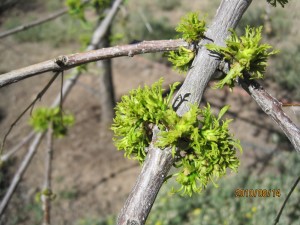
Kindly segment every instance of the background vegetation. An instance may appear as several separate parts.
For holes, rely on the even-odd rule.
[[[195,196],[191,198],[184,198],[176,195],[170,196],[169,192],[171,184],[167,183],[162,189],[151,213],[148,224],[160,225],[171,224],[270,224],[274,219],[285,197],[298,174],[300,160],[297,154],[292,152],[282,152],[282,150],[291,150],[289,145],[278,139],[277,132],[272,141],[282,142],[276,150],[267,148],[260,150],[264,153],[252,163],[242,167],[241,172],[223,179],[219,184],[219,189],[211,186],[200,196]],[[169,1],[156,0],[152,1],[142,0],[138,1],[130,0],[120,12],[113,25],[111,39],[114,44],[124,44],[143,40],[160,39],[167,39],[176,37],[174,28],[182,15],[189,11],[196,9],[206,13],[209,20],[215,13],[219,0],[198,1],[202,8],[188,0],[182,1],[177,0]],[[295,1],[285,10],[272,8],[269,15],[270,19],[271,30],[264,34],[264,38],[278,49],[282,50],[280,54],[272,59],[265,84],[280,98],[284,98],[290,101],[300,101],[300,81],[299,77],[300,67],[300,41],[298,12],[300,5]],[[84,49],[83,45],[90,36],[91,31],[96,23],[96,18],[92,11],[86,14],[91,20],[90,24],[84,24],[68,15],[62,17],[56,20],[10,37],[8,42],[12,44],[12,49],[23,43],[43,43],[64,53],[77,51]],[[63,1],[55,0],[51,1],[29,0],[8,11],[0,13],[1,31],[8,29],[43,16],[44,14],[61,8]],[[26,202],[25,207],[17,201],[13,202],[15,209],[11,212],[17,212],[7,225],[22,224],[40,224],[42,213],[39,203],[32,198]],[[266,5],[261,2],[254,1],[242,20],[238,28],[239,33],[247,23],[252,26],[266,25]],[[294,192],[281,218],[280,224],[298,224],[300,215],[299,203],[300,199],[300,192],[298,187]],[[234,192],[236,188],[280,189],[282,196],[278,198],[236,198]],[[115,213],[102,217],[88,214],[67,224],[91,225],[114,224]],[[57,207],[61,204],[66,204],[78,200],[80,193],[76,188],[67,187],[58,191],[53,208]],[[5,187],[12,168],[15,165],[13,161],[8,168],[0,174],[1,194],[5,191]],[[154,61],[167,63],[160,53],[150,56],[143,56]],[[14,69],[1,64],[0,73]],[[62,182],[59,178],[55,178],[57,182]],[[21,185],[20,190],[27,189]],[[0,123],[2,131],[4,125]],[[57,55],[56,51],[50,54]]]

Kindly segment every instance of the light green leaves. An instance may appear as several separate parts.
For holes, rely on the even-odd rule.
[[[205,20],[200,20],[199,17],[198,13],[194,12],[190,13],[189,13],[184,17],[183,17],[178,25],[175,29],[177,32],[181,33],[181,37],[186,41],[190,43],[200,42],[200,39],[204,37],[204,33],[206,30],[206,24]],[[180,47],[178,51],[172,51],[167,54],[168,58],[168,60],[172,63],[174,68],[181,73],[183,73],[187,72],[190,67],[195,56],[195,51],[193,51],[183,47]]]
[[[168,60],[172,63],[174,69],[181,73],[183,73],[187,72],[190,68],[192,64],[193,58],[194,60],[195,55],[194,51],[187,49],[183,47],[180,47],[178,51],[173,51],[169,52],[168,56]]]
[[[146,155],[145,148],[149,146],[152,138],[152,129],[154,125],[158,126],[160,130],[156,143],[153,143],[158,147],[163,148],[171,146],[173,150],[173,156],[177,156],[178,160],[174,166],[179,168],[179,172],[173,175],[181,186],[176,192],[180,192],[184,195],[191,195],[200,191],[205,188],[209,181],[213,181],[226,173],[227,168],[236,171],[240,161],[235,157],[236,149],[241,149],[239,141],[234,139],[229,132],[228,127],[230,120],[221,120],[228,109],[228,105],[221,109],[217,117],[212,114],[211,109],[209,105],[201,110],[195,105],[190,105],[190,110],[181,117],[179,117],[169,104],[172,95],[178,83],[171,85],[171,93],[163,99],[162,78],[150,87],[146,86],[142,89],[132,90],[128,96],[123,96],[121,102],[116,105],[116,115],[112,128],[114,132],[114,141],[118,150],[124,150],[126,157],[137,159],[141,164],[144,160]]]
[[[69,9],[69,14],[79,19],[83,22],[87,22],[86,19],[85,14],[85,10],[90,7],[93,7],[100,15],[98,16],[101,16],[102,12],[108,7],[110,6],[111,0],[92,0],[88,1],[76,0],[66,0],[66,4]]]
[[[50,123],[52,123],[53,131],[55,137],[62,137],[66,135],[68,127],[69,127],[74,124],[75,119],[74,118],[71,114],[65,114],[61,115],[60,108],[56,107],[57,108],[48,108],[42,107],[35,110],[30,120],[30,124],[33,126],[34,130],[38,132],[42,132],[46,131],[49,127]]]
[[[199,193],[211,180],[216,186],[215,182],[218,178],[226,174],[228,168],[236,172],[240,162],[236,156],[236,149],[242,150],[239,141],[234,139],[232,134],[230,134],[228,127],[231,120],[220,120],[229,107],[227,106],[221,109],[218,117],[214,116],[211,111],[209,103],[204,109],[200,110],[193,106],[191,115],[197,120],[187,119],[191,116],[187,116],[184,120],[188,121],[184,131],[178,141],[184,140],[188,143],[188,147],[181,149],[181,152],[185,152],[184,157],[177,163],[176,167],[180,167],[180,172],[173,175],[177,177],[176,180],[182,186],[174,192],[180,192],[184,195],[188,195],[190,196],[194,193]]]
[[[263,73],[264,74],[267,64],[268,57],[274,54],[278,53],[278,51],[271,51],[272,46],[265,44],[260,43],[262,38],[261,35],[262,27],[256,28],[251,28],[247,26],[245,30],[245,36],[238,37],[234,31],[230,29],[231,35],[226,41],[226,47],[218,46],[214,44],[207,44],[206,47],[210,50],[219,54],[223,56],[224,60],[230,63],[231,67],[229,72],[224,79],[220,81],[216,84],[215,88],[222,88],[225,84],[232,88],[234,87],[234,82],[237,77],[243,77],[243,73],[247,72],[251,75],[250,79],[260,79],[264,77]]]
[[[181,33],[182,38],[186,41],[190,43],[197,41],[204,37],[204,33],[206,30],[206,23],[204,19],[202,20],[199,19],[199,14],[195,12],[190,12],[192,13],[188,13],[185,17],[183,17],[178,25],[175,29],[177,32]]]
[[[159,125],[160,128],[164,128],[166,114],[170,113],[169,104],[172,95],[176,87],[180,83],[176,83],[170,86],[171,92],[166,98],[161,97],[163,93],[162,84],[163,80],[161,79],[150,87],[146,86],[144,88],[140,88],[131,91],[129,95],[125,95],[117,105],[115,109],[116,110],[116,114],[112,128],[115,134],[113,139],[118,150],[125,150],[125,157],[136,159],[140,162],[143,162],[146,155],[145,150],[144,152],[145,147],[149,146],[152,136],[152,131],[151,126],[154,124]],[[173,114],[177,114],[174,111]]]

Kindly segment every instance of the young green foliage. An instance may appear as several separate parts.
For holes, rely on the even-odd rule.
[[[193,58],[194,60],[195,55],[194,51],[188,49],[183,47],[180,47],[178,51],[173,51],[169,52],[168,56],[168,60],[173,64],[173,68],[176,70],[180,73],[184,73],[188,71],[192,64]]]
[[[240,162],[236,156],[236,149],[242,150],[239,141],[234,139],[232,134],[230,134],[228,127],[231,120],[221,120],[222,117],[228,109],[228,106],[223,107],[220,111],[218,117],[214,116],[211,111],[209,103],[204,109],[198,109],[197,105],[192,105],[189,111],[181,117],[174,118],[169,120],[168,131],[161,131],[160,137],[156,145],[163,148],[170,145],[179,148],[181,160],[176,163],[176,167],[180,167],[180,171],[173,176],[177,176],[176,181],[182,186],[174,192],[180,192],[184,195],[188,195],[190,196],[194,193],[199,193],[206,187],[209,181],[215,182],[220,177],[226,174],[226,169],[228,168],[236,172]]]
[[[178,25],[175,29],[177,32],[181,33],[181,37],[186,41],[190,43],[195,42],[204,37],[204,33],[206,30],[206,24],[205,20],[200,20],[199,18],[199,14],[195,12],[190,12],[192,13],[188,13],[185,17],[183,17]]]
[[[81,0],[66,0],[66,4],[69,9],[69,14],[83,21],[86,21],[84,13],[86,6]]]
[[[240,37],[232,30],[230,29],[231,35],[226,41],[226,47],[217,46],[216,44],[207,44],[206,47],[210,50],[219,54],[223,56],[224,60],[230,63],[231,67],[229,72],[224,79],[220,80],[215,86],[215,88],[221,88],[227,84],[230,88],[234,88],[234,82],[237,77],[243,77],[243,73],[247,72],[251,75],[250,79],[260,79],[264,77],[263,72],[264,74],[267,64],[268,57],[274,54],[278,53],[278,51],[270,51],[272,48],[272,46],[265,44],[261,44],[260,42],[262,38],[261,36],[262,26],[258,28],[250,28],[248,25],[245,30],[245,35]]]
[[[111,0],[92,0],[85,2],[81,0],[66,0],[66,4],[69,9],[69,14],[81,20],[81,21],[86,23],[87,22],[85,16],[85,10],[90,7],[92,7],[96,10],[100,17],[106,8],[110,6]]]
[[[125,95],[117,105],[115,109],[116,110],[116,114],[112,128],[115,137],[113,139],[118,150],[125,150],[125,157],[136,159],[141,163],[144,161],[146,155],[145,151],[145,147],[148,147],[152,137],[152,131],[151,126],[155,124],[160,125],[161,130],[165,128],[163,125],[166,112],[167,109],[168,111],[170,99],[176,87],[180,83],[175,83],[170,86],[171,91],[167,98],[162,97],[163,90],[162,85],[163,80],[161,79],[150,87],[146,85],[143,89],[139,88],[131,91],[129,95]]]
[[[226,173],[227,167],[236,172],[239,162],[235,154],[237,149],[241,149],[239,141],[234,139],[228,129],[229,120],[222,121],[221,118],[227,110],[227,106],[222,109],[217,118],[213,115],[209,105],[201,111],[196,105],[191,105],[190,110],[180,118],[169,104],[173,93],[178,83],[176,83],[170,86],[171,92],[166,98],[163,98],[162,79],[161,79],[150,87],[141,88],[131,91],[129,96],[123,96],[121,102],[116,105],[116,115],[112,128],[114,135],[113,139],[118,150],[124,150],[126,157],[137,159],[141,164],[144,160],[146,155],[144,148],[149,146],[152,138],[152,129],[155,124],[161,129],[155,146],[162,148],[162,149],[171,145],[174,158],[176,154],[177,160],[175,166],[181,168],[177,175],[177,181],[182,187],[176,192],[182,192],[183,195],[191,195],[200,191],[206,186],[209,181],[213,181]]]
[[[277,1],[282,7],[286,6],[284,5],[287,4],[289,0],[267,0],[268,3],[275,7],[277,6]]]
[[[52,123],[53,131],[55,137],[62,137],[66,135],[67,133],[67,128],[74,124],[75,119],[73,115],[69,114],[62,115],[59,107],[51,108],[41,107],[37,109],[36,109],[33,114],[30,120],[30,123],[33,127],[35,131],[39,132],[43,132],[47,130],[50,124],[51,123]]]
[[[200,20],[199,17],[198,13],[194,12],[190,13],[189,13],[184,17],[183,17],[178,25],[175,29],[177,32],[181,33],[181,37],[186,41],[190,43],[194,43],[199,41],[200,39],[204,37],[204,33],[206,30],[206,26],[205,28],[206,23],[205,20]],[[183,73],[187,72],[190,67],[195,56],[195,52],[191,50],[187,49],[183,47],[180,47],[178,51],[172,51],[167,54],[168,60],[172,63],[174,68],[181,73]]]

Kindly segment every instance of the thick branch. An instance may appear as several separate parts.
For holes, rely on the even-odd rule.
[[[300,152],[300,130],[290,119],[284,112],[282,109],[282,105],[277,99],[273,97],[267,92],[263,88],[260,84],[253,80],[245,79],[239,79],[238,81],[241,85],[251,96],[266,114],[270,116],[282,130],[291,142],[297,152]]]
[[[167,177],[169,170],[174,162],[170,150],[168,149],[161,150],[161,149],[150,147],[146,159],[143,166],[142,172],[139,176],[134,187],[123,208],[118,218],[118,223],[123,225],[132,224],[140,225],[144,224],[150,210],[158,192],[164,182],[163,178]],[[176,101],[177,96],[188,96],[188,102],[196,103],[200,103],[204,90],[208,82],[214,73],[219,63],[203,46],[199,51],[186,78],[174,101]],[[215,43],[219,45],[224,45],[224,40],[228,37],[228,28],[235,28],[238,22],[247,8],[250,4],[252,0],[223,0],[219,8],[216,16],[208,30],[205,36],[214,40]],[[180,105],[177,112],[180,116],[189,110],[188,105],[185,101],[184,104]],[[202,45],[208,43],[210,40],[205,40],[200,43]]]
[[[107,59],[124,56],[128,56],[131,57],[138,54],[169,51],[178,49],[181,46],[188,47],[188,44],[182,40],[160,40],[158,41],[144,41],[140,43],[136,44],[119,46],[107,48],[80,53],[73,54],[69,55],[60,56],[55,59],[43,62],[19,69],[0,75],[0,88],[13,83],[35,75],[51,71],[60,71],[69,69],[84,64],[100,60]]]

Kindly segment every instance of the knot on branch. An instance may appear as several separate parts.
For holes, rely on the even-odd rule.
[[[63,69],[63,68],[67,66],[68,61],[69,61],[67,56],[58,56],[54,61],[57,65]]]

